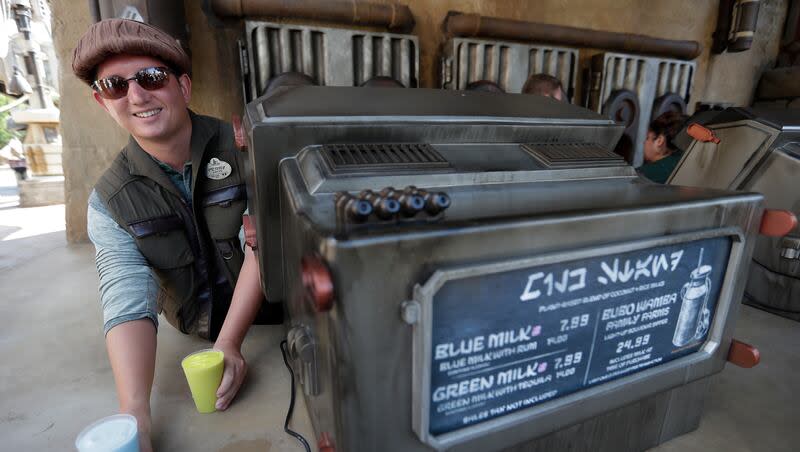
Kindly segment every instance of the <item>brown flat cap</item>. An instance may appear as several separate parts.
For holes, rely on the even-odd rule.
[[[97,66],[110,57],[120,54],[147,56],[160,59],[174,70],[191,75],[191,63],[190,59],[179,43],[167,33],[153,26],[136,21],[124,19],[108,19],[93,24],[81,37],[73,53],[72,69],[76,76],[88,84],[94,82]]]

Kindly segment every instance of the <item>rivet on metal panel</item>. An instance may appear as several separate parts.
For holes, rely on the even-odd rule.
[[[322,432],[319,439],[318,446],[319,452],[335,452],[335,448],[333,444],[329,434],[326,432]]]
[[[730,362],[742,368],[751,368],[757,365],[760,361],[760,353],[758,349],[748,344],[733,339],[729,351],[727,359]]]
[[[417,301],[413,300],[410,300],[402,302],[401,307],[401,314],[402,320],[406,323],[410,325],[416,324],[419,320],[421,313],[421,306]]]
[[[687,134],[693,138],[699,141],[704,142],[712,142],[716,144],[720,144],[720,140],[713,131],[701,125],[696,123],[691,123],[687,129]]]
[[[766,209],[762,217],[759,234],[773,237],[783,237],[791,231],[797,226],[798,222],[797,218],[793,212],[785,210]]]
[[[332,309],[334,298],[334,288],[330,272],[327,267],[318,256],[306,256],[301,259],[301,276],[304,289],[307,297],[317,312],[324,312]]]
[[[234,136],[234,141],[237,148],[242,151],[247,151],[247,145],[241,119],[238,115],[232,115],[232,124]]]

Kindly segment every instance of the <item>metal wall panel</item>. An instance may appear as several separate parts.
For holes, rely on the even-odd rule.
[[[658,77],[656,87],[656,98],[671,92],[681,95],[688,106],[688,101],[696,63],[676,60],[670,61],[665,60],[658,63]]]
[[[442,64],[441,86],[446,89],[463,90],[470,83],[481,80],[488,80],[498,84],[507,93],[520,93],[525,82],[530,75],[543,72],[561,80],[569,99],[574,96],[578,59],[578,49],[571,48],[524,44],[513,42],[459,38],[453,38],[446,43]]]
[[[693,79],[697,64],[692,61],[675,60],[617,53],[601,53],[593,57],[590,87],[586,101],[588,108],[602,113],[603,106],[609,99],[614,91],[623,89],[631,91],[636,94],[640,108],[635,144],[635,149],[633,165],[639,167],[643,162],[643,147],[651,117],[652,108],[656,99],[668,93],[676,93],[689,105]]]
[[[254,21],[246,21],[243,47],[242,70],[246,102],[262,94],[270,78],[284,72],[292,71],[305,73],[315,79],[320,85],[335,86],[357,86],[375,76],[389,76],[401,82],[407,87],[418,87],[419,49],[418,40],[415,36],[398,34],[365,32],[357,30],[303,26]]]

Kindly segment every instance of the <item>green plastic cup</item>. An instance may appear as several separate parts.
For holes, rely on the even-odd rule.
[[[205,349],[193,353],[185,357],[182,361],[182,367],[186,376],[197,410],[201,413],[211,413],[216,411],[215,405],[217,400],[216,393],[222,378],[224,367],[224,355],[221,351],[209,349]]]

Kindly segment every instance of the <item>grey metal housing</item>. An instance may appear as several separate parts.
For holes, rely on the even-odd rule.
[[[600,112],[613,91],[621,89],[630,90],[637,95],[640,108],[638,119],[633,166],[638,167],[643,164],[643,147],[650,121],[656,118],[651,118],[651,111],[655,100],[668,93],[675,93],[682,97],[686,105],[689,105],[694,74],[696,70],[696,62],[616,53],[601,53],[593,57],[591,79],[589,83],[587,103],[588,108]]]
[[[272,77],[284,72],[300,72],[310,76],[321,86],[357,86],[375,76],[387,76],[396,79],[406,87],[417,87],[419,76],[419,45],[417,36],[400,34],[369,32],[359,30],[308,26],[255,21],[245,21],[244,47],[242,57],[242,70],[246,103],[261,95]]]
[[[760,195],[650,184],[617,157],[606,157],[619,139],[621,127],[593,112],[548,98],[441,90],[287,87],[247,105],[245,122],[249,146],[251,212],[257,223],[262,284],[271,301],[285,300],[293,344],[299,344],[294,366],[304,369],[300,375],[315,433],[329,435],[338,450],[357,451],[499,450],[519,444],[545,447],[542,439],[572,425],[594,422],[599,431],[617,429],[634,432],[637,440],[610,435],[592,447],[605,450],[642,450],[697,427],[709,376],[723,369],[744,282],[761,211]],[[715,236],[730,236],[734,242],[709,338],[699,351],[685,357],[446,435],[432,436],[425,431],[424,392],[427,365],[430,294],[442,280],[464,272],[478,273],[528,265]],[[343,232],[336,223],[334,194],[409,185],[447,192],[453,205],[436,221],[361,226]],[[337,171],[324,156],[325,144],[426,143],[448,162],[449,168],[401,167],[391,171]],[[309,255],[320,256],[331,271],[336,299],[330,312],[315,312],[303,289],[299,260]],[[583,157],[562,165],[548,146],[578,149]],[[631,423],[621,428],[603,413],[624,409]],[[589,429],[555,445],[591,444]]]
[[[466,38],[452,38],[445,43],[443,56],[441,62],[441,87],[447,89],[464,90],[469,83],[481,80],[487,80],[497,83],[506,93],[520,93],[528,77],[533,74],[542,73],[552,75],[560,80],[569,99],[574,98],[578,66],[579,49],[563,47],[556,47],[537,44],[524,44],[515,42]]]
[[[799,215],[800,199],[798,177],[800,173],[800,122],[792,110],[749,110],[738,108],[731,108],[722,112],[708,113],[694,121],[702,123],[714,132],[720,140],[719,144],[691,141],[667,183],[675,184],[759,192],[765,196],[765,206],[772,209],[789,210]],[[800,320],[800,228],[796,228],[786,236],[778,238],[759,236],[756,242],[752,265],[745,294],[745,302],[795,320]]]

